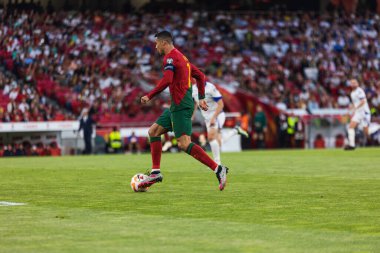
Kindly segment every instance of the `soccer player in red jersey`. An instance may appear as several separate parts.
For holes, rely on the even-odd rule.
[[[171,101],[171,108],[165,110],[154,124],[150,127],[149,132],[151,146],[152,164],[152,170],[148,178],[141,183],[139,187],[145,187],[164,180],[160,170],[160,163],[162,150],[161,135],[169,131],[173,131],[178,142],[178,147],[214,171],[219,181],[219,189],[223,190],[226,184],[228,168],[222,165],[219,165],[213,161],[201,147],[191,141],[192,125],[191,119],[194,109],[194,103],[192,97],[192,91],[191,76],[196,79],[199,92],[199,107],[203,110],[207,110],[208,106],[204,99],[205,93],[205,76],[198,68],[191,64],[187,58],[178,50],[174,47],[171,33],[167,31],[163,31],[156,34],[156,48],[159,54],[164,55],[163,66],[163,77],[154,89],[141,98],[141,103],[145,104],[162,91],[169,86]]]

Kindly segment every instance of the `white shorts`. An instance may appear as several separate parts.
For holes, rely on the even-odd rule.
[[[357,122],[359,128],[368,127],[370,123],[371,119],[371,117],[370,113],[367,113],[363,111],[364,112],[355,112],[352,118],[351,117],[351,121]]]
[[[210,129],[214,129],[218,130],[222,129],[225,122],[225,113],[223,112],[221,112],[217,117],[215,124],[211,126],[210,123],[210,119],[206,119],[205,121],[207,130],[208,133]]]

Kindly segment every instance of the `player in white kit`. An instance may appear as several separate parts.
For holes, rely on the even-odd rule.
[[[366,136],[368,137],[368,128],[370,124],[371,116],[370,111],[364,90],[359,87],[359,83],[355,78],[349,81],[352,89],[351,96],[352,103],[351,110],[353,111],[353,115],[350,122],[348,129],[348,144],[345,148],[345,150],[355,150],[355,128],[358,127],[363,130]]]
[[[223,127],[225,120],[225,114],[223,110],[224,106],[223,100],[221,94],[215,86],[215,85],[209,82],[206,82],[205,89],[205,100],[208,106],[208,110],[206,111],[201,110],[202,115],[204,118],[207,130],[208,140],[210,145],[214,160],[216,163],[221,164],[220,152],[222,143],[226,141],[233,136],[239,134],[244,136],[248,139],[248,133],[244,130],[238,126],[228,132],[222,136],[221,131]],[[198,89],[196,85],[192,86],[193,91],[192,95],[194,100],[198,105]]]

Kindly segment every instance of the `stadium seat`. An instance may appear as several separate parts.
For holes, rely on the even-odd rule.
[[[320,134],[318,134],[315,139],[314,142],[314,148],[320,149],[324,149],[325,147],[325,141],[322,135]]]
[[[344,146],[345,140],[344,136],[342,134],[338,134],[337,136],[336,134],[335,141],[335,147],[338,148],[342,148]]]

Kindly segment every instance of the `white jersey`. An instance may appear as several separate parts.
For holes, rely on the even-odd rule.
[[[218,91],[214,84],[210,83],[211,82],[206,82],[205,89],[205,100],[208,106],[208,110],[207,111],[201,110],[201,112],[205,120],[210,120],[214,114],[217,108],[217,103],[222,97],[221,93]],[[194,100],[195,100],[198,105],[199,102],[198,93],[198,89],[196,85],[195,84],[192,88],[192,96]]]
[[[351,99],[355,107],[355,108],[360,104],[361,100],[366,99],[366,97],[365,93],[363,89],[359,87],[356,88],[356,89],[352,91],[350,95],[351,95]],[[370,110],[367,102],[357,110],[357,112],[364,113],[370,113]]]

